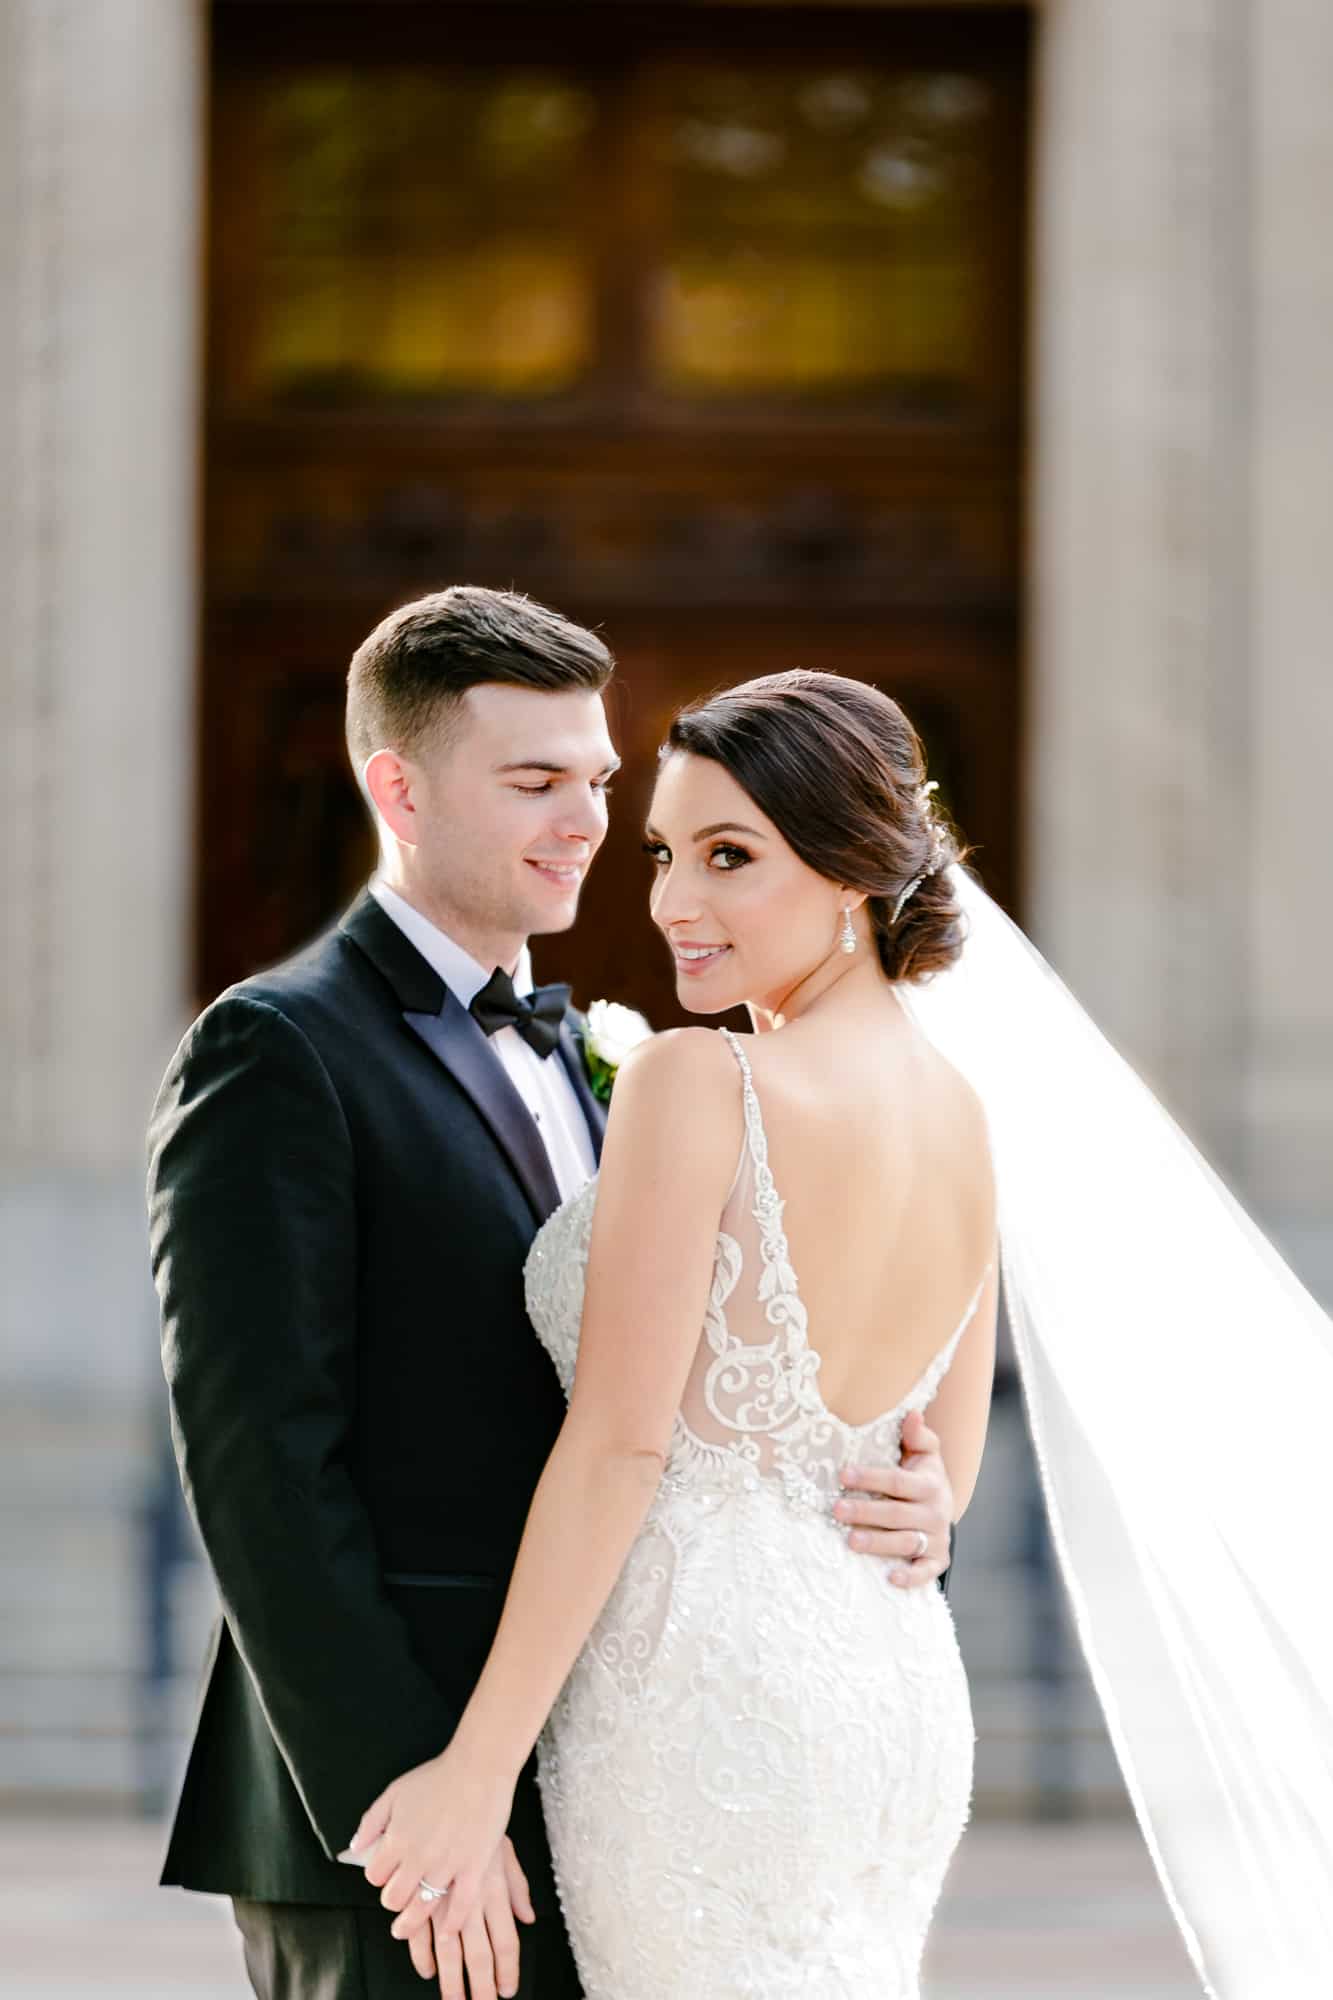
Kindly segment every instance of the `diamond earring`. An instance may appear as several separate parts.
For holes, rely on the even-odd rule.
[[[849,956],[855,954],[857,947],[857,942],[850,908],[845,908],[843,912],[843,921],[840,936],[840,949],[842,953]]]

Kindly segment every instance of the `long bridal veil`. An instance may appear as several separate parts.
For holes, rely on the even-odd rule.
[[[1205,1988],[1219,2000],[1314,2000],[1333,1991],[1333,1343],[1331,1323],[1132,1069],[1112,1048],[1020,930],[958,865],[951,872],[970,930],[958,963],[925,985],[900,989],[924,1031],[976,1086],[987,1109],[997,1177],[1005,1293],[1054,1540],[1088,1663],[1143,1832]]]

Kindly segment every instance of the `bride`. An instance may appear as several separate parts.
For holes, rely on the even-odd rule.
[[[968,1812],[973,1733],[965,1679],[944,1597],[894,1588],[894,1573],[852,1555],[841,1519],[859,1457],[892,1462],[908,1412],[930,1408],[961,1516],[976,1482],[989,1408],[1000,1255],[1051,1515],[1083,1640],[1137,1810],[1205,1987],[1232,2000],[1302,2000],[1324,1990],[1333,1958],[1329,1618],[1313,1578],[1248,1515],[1236,1470],[1261,1360],[1246,1337],[1259,1327],[1306,1405],[1293,1416],[1309,1493],[1326,1498],[1317,1415],[1333,1407],[1328,1325],[1151,1098],[961,867],[909,721],[886,695],[832,674],[784,673],[745,684],[681,714],[670,729],[651,808],[652,915],[672,951],[682,1005],[702,1017],[748,1007],[752,1034],[693,1028],[658,1036],[629,1058],[617,1081],[600,1176],[545,1224],[528,1259],[529,1312],[570,1393],[569,1415],[536,1493],[495,1646],[457,1732],[442,1756],[393,1783],[368,1810],[353,1842],[403,1935],[462,1928],[507,1821],[514,1781],[539,1736],[543,1794],[561,1896],[587,2000],[915,2000],[928,1924]],[[1177,1481],[1136,1478],[1145,1404],[1186,1437]]]

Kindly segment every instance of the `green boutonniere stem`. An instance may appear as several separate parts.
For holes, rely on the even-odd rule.
[[[592,1094],[605,1105],[610,1102],[617,1067],[606,1062],[589,1048],[585,1048],[585,1062]]]

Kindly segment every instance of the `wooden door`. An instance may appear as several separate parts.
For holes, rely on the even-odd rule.
[[[372,855],[342,753],[341,701],[348,655],[388,607],[453,580],[517,586],[604,630],[621,662],[613,708],[627,767],[577,932],[539,951],[539,969],[675,1018],[666,960],[647,924],[640,828],[656,748],[674,706],[706,689],[791,664],[833,668],[870,678],[902,700],[926,736],[935,772],[996,893],[1013,902],[1020,716],[1020,530],[1027,24],[1023,9],[637,6],[246,6],[223,0],[214,9],[198,974],[201,996],[300,943],[350,898]]]

